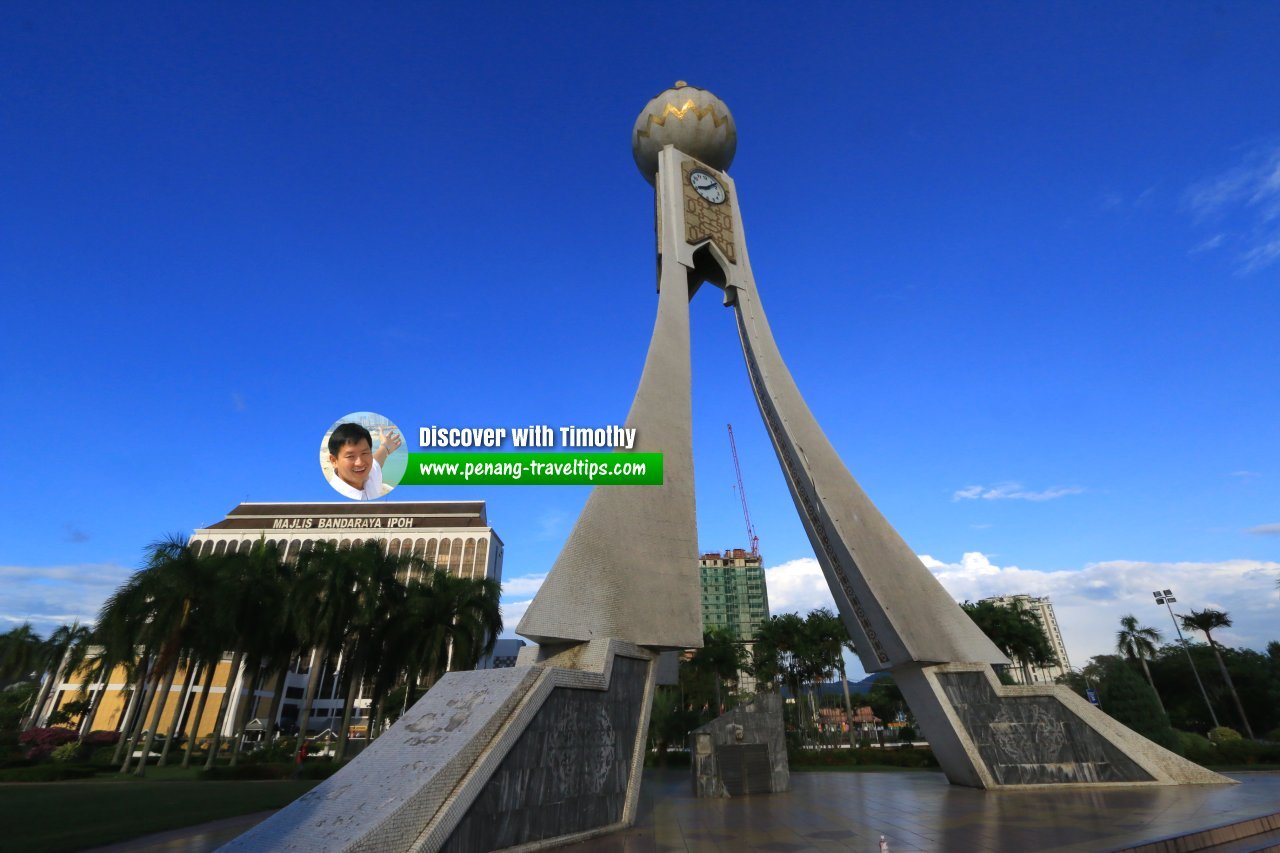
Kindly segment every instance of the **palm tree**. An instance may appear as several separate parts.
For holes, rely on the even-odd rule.
[[[237,764],[247,726],[257,706],[257,691],[268,678],[275,674],[281,689],[293,655],[299,644],[298,635],[301,615],[291,598],[296,575],[296,562],[286,558],[276,546],[260,540],[241,558],[243,562],[242,581],[252,589],[252,595],[240,598],[241,612],[237,614],[239,641],[247,663],[254,671],[248,699],[240,705],[233,727],[233,740],[230,763],[233,767]]]
[[[177,738],[182,721],[183,711],[187,707],[197,674],[197,667],[194,654],[188,649],[184,653],[181,663],[184,669],[185,674],[182,686],[179,691],[177,704],[172,714],[157,766],[165,766],[173,744]]]
[[[810,684],[809,704],[813,715],[813,725],[819,735],[823,734],[818,715],[818,695],[822,684],[832,678],[841,661],[842,639],[848,636],[838,618],[825,608],[810,611],[804,620],[799,653],[803,680]]]
[[[1166,712],[1150,672],[1147,661],[1155,656],[1155,644],[1160,642],[1162,638],[1158,630],[1151,627],[1139,627],[1137,617],[1129,613],[1121,618],[1121,628],[1117,633],[1116,650],[1130,660],[1137,659],[1140,663],[1146,677],[1156,695],[1161,712]]]
[[[93,640],[102,650],[89,673],[93,679],[101,678],[104,686],[97,700],[99,704],[115,667],[124,667],[122,694],[128,690],[130,694],[120,721],[120,734],[113,760],[121,762],[121,773],[126,771],[138,734],[142,728],[143,718],[154,681],[153,676],[156,650],[155,633],[149,630],[154,615],[151,611],[153,591],[147,569],[137,571],[109,597],[102,607],[93,634]],[[96,714],[96,706],[89,716]]]
[[[804,620],[795,613],[787,613],[765,620],[758,628],[754,640],[752,670],[758,681],[772,683],[779,679],[791,688],[798,716],[797,722],[799,730],[803,731],[804,714],[800,694],[803,672]]]
[[[375,710],[370,723],[379,724],[381,701],[396,681],[403,677],[406,683],[405,708],[416,699],[420,680],[425,692],[447,671],[473,669],[480,657],[490,652],[503,628],[500,607],[501,586],[494,579],[462,578],[437,569],[424,572],[421,578],[407,585],[403,619],[388,620],[390,629],[386,635],[385,665],[381,667],[373,688],[372,706]]]
[[[840,677],[848,727],[850,746],[854,746],[855,737],[851,702],[843,653],[845,649],[856,654],[856,650],[842,619],[827,608],[821,608],[810,612],[806,618],[806,626],[819,646],[835,665]]]
[[[247,657],[248,638],[257,632],[248,624],[252,621],[279,618],[278,614],[259,611],[259,580],[263,573],[273,572],[280,559],[279,551],[260,540],[245,549],[229,550],[224,554],[213,558],[217,567],[217,592],[211,602],[216,615],[211,617],[213,643],[232,652],[223,693],[214,722],[205,763],[207,769],[215,764],[222,742],[222,734],[228,715],[238,705],[239,693],[235,686]],[[258,670],[257,665],[248,680],[251,692]]]
[[[1056,664],[1056,657],[1042,626],[1038,615],[1019,606],[1007,607],[990,601],[966,602],[960,606],[996,646],[1020,666],[1026,684],[1032,683],[1030,666],[1046,667]]]
[[[301,753],[306,740],[311,713],[323,671],[331,655],[344,645],[358,599],[353,593],[361,583],[359,559],[353,559],[349,544],[346,548],[327,541],[320,541],[311,550],[299,556],[299,582],[295,588],[295,600],[307,603],[311,610],[310,622],[303,638],[312,649],[306,692],[298,720],[299,733],[295,761]]]
[[[340,761],[345,757],[351,720],[359,689],[366,675],[376,667],[385,648],[389,622],[404,616],[405,587],[399,577],[409,577],[411,569],[421,562],[411,557],[403,558],[389,554],[382,542],[371,541],[350,552],[352,560],[358,562],[358,581],[353,593],[352,618],[342,652],[343,668],[347,686],[343,710],[343,717],[335,759]]]
[[[743,650],[736,640],[736,636],[730,629],[714,626],[704,631],[702,647],[696,650],[689,663],[693,671],[712,683],[715,706],[713,716],[718,716],[724,711],[721,693],[722,681],[736,679],[743,664]]]
[[[88,639],[91,633],[90,629],[76,621],[69,625],[63,625],[53,631],[42,647],[42,655],[48,675],[36,700],[25,728],[30,728],[35,726],[50,695],[55,691],[65,674],[75,672],[86,657]]]
[[[143,631],[158,651],[151,679],[162,684],[153,694],[151,716],[142,745],[142,755],[134,775],[144,776],[148,757],[181,660],[190,643],[192,622],[212,617],[216,605],[213,599],[215,559],[198,555],[181,535],[172,535],[149,546],[142,578],[147,606],[147,619]],[[144,696],[139,722],[145,719],[148,701]],[[130,756],[126,755],[122,769],[127,769]]]
[[[145,604],[145,594],[139,572],[115,590],[102,606],[93,633],[93,641],[101,652],[90,666],[87,679],[89,683],[100,680],[104,686],[96,696],[86,725],[91,725],[110,682],[112,674],[118,666],[124,670],[120,698],[129,693],[119,724],[120,735],[112,764],[122,760],[133,726],[144,683],[152,662],[152,649],[139,639]]]
[[[1228,628],[1232,626],[1232,621],[1227,613],[1207,608],[1202,611],[1192,610],[1190,615],[1179,615],[1183,628],[1189,631],[1201,631],[1206,636],[1215,656],[1226,684],[1232,697],[1248,737],[1254,740],[1254,735],[1234,685],[1221,654],[1220,648],[1211,635],[1211,631],[1220,628]]]
[[[44,642],[28,621],[0,636],[0,687],[31,680],[33,676],[38,676],[43,672]],[[34,691],[22,704],[24,721],[29,713],[32,718],[37,714],[40,703],[35,701]]]
[[[0,686],[29,679],[39,667],[42,656],[43,639],[34,630],[29,622],[26,622],[0,636]]]

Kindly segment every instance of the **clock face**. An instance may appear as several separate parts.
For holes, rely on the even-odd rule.
[[[691,172],[689,180],[692,187],[702,198],[714,204],[722,204],[726,199],[726,193],[723,187],[715,177],[703,170],[698,169]]]

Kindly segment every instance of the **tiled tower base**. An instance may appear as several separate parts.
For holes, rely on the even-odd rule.
[[[349,765],[289,806],[221,849],[230,851],[456,851],[530,849],[566,843],[630,825],[634,821],[657,656],[625,642],[602,640],[570,646],[537,648],[515,668],[449,674]]]

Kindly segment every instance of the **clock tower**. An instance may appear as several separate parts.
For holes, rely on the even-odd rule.
[[[697,619],[678,605],[651,609],[649,596],[669,603],[697,588],[690,581],[697,556],[693,546],[692,464],[689,454],[689,351],[687,302],[706,281],[722,289],[724,305],[732,307],[753,392],[795,506],[864,669],[891,672],[952,783],[982,788],[1051,784],[1156,784],[1227,781],[1122,727],[1064,687],[1049,685],[1011,689],[1000,684],[991,666],[1010,661],[974,624],[862,490],[811,413],[786,365],[770,329],[747,252],[740,194],[728,172],[738,143],[735,122],[725,104],[712,93],[680,82],[649,101],[632,128],[633,155],[642,175],[655,188],[659,306],[650,352],[629,420],[669,458],[669,494],[640,496],[637,489],[598,487],[518,631],[541,642],[567,642],[606,635],[654,649],[698,645]],[[581,556],[619,539],[640,555],[662,552],[646,566],[617,554],[589,564]],[[625,608],[600,619],[589,614],[602,586],[627,591]],[[834,377],[856,395],[857,373],[848,370]],[[574,629],[555,617],[572,611]],[[678,541],[658,531],[682,531]]]

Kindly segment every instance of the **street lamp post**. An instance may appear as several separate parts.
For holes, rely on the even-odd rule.
[[[1189,663],[1194,677],[1204,700],[1215,728],[1219,728],[1219,723],[1208,696],[1191,656],[1187,642],[1181,632],[1179,624],[1172,610],[1171,604],[1177,600],[1170,589],[1152,591],[1157,605],[1166,605]]]

